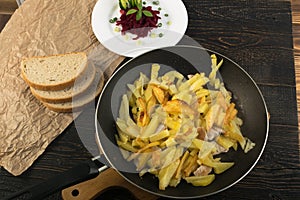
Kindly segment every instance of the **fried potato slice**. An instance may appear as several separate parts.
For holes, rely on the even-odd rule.
[[[124,143],[122,141],[118,140],[117,141],[118,146],[119,146],[124,149],[128,151],[136,153],[134,152],[138,152],[138,149],[135,148],[129,143],[128,142]]]
[[[182,157],[181,157],[179,166],[178,166],[175,176],[176,179],[180,179],[180,178],[182,174],[183,165],[186,161],[186,159],[187,159],[189,155],[189,151],[186,151]]]
[[[177,115],[182,113],[186,115],[191,117],[191,118],[195,115],[195,111],[186,103],[184,101],[177,99],[173,99],[175,100],[170,100],[166,102],[166,103],[163,107],[166,112],[172,114]]]
[[[152,95],[147,102],[147,114],[150,115],[152,114],[153,110],[153,109],[155,106],[157,102],[155,96]]]
[[[215,175],[213,174],[208,174],[210,175],[200,176],[192,176],[183,178],[188,182],[186,183],[190,183],[195,186],[206,186],[212,183],[215,179]]]
[[[168,96],[167,92],[166,92],[162,89],[159,87],[155,85],[152,85],[152,89],[153,93],[157,100],[160,104],[166,104],[164,103],[168,100]]]
[[[153,142],[158,141],[162,139],[167,138],[170,134],[168,130],[166,129],[158,133],[154,134],[149,137],[150,142]]]
[[[198,168],[197,157],[197,155],[194,156],[192,156],[191,160],[190,158],[190,163],[188,165],[184,170],[184,173],[185,177],[191,176],[189,175]]]
[[[216,142],[223,147],[228,150],[229,148],[233,147],[236,142],[236,141],[233,140],[233,139],[220,135],[216,138]]]
[[[161,169],[159,172],[158,176],[159,182],[159,189],[161,190],[165,190],[165,189],[169,184],[172,178],[175,173],[178,166],[180,162],[178,158],[177,160],[166,167]]]
[[[208,157],[204,157],[206,158],[200,159],[202,163],[203,164],[205,165],[213,168],[215,173],[218,174],[220,174],[232,167],[235,164],[232,162],[222,162],[213,160]]]
[[[147,105],[144,98],[138,97],[140,98],[137,98],[136,104],[138,109],[137,114],[137,125],[141,127],[143,127],[147,125],[149,123],[150,119],[150,118],[147,112]]]
[[[176,99],[177,100],[171,100],[167,102],[166,103],[163,107],[166,112],[172,114],[177,115],[181,113],[181,101]]]
[[[224,120],[224,125],[225,125],[229,124],[232,119],[233,121],[233,119],[236,115],[237,114],[237,110],[235,108],[235,104],[233,103],[231,103],[228,108],[227,107],[226,114]]]

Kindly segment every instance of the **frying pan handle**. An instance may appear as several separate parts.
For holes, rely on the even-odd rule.
[[[43,199],[49,195],[55,192],[63,189],[70,186],[89,179],[95,178],[99,173],[98,168],[99,170],[99,164],[97,160],[90,160],[66,171],[61,173],[58,175],[40,184],[38,184],[28,188],[26,188],[10,196],[5,198],[6,200],[23,199],[21,200],[30,199]]]

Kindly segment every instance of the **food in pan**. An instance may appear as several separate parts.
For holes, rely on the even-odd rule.
[[[224,172],[233,166],[235,162],[226,162],[221,160],[220,154],[228,152],[230,148],[237,150],[239,145],[246,153],[256,146],[251,140],[243,136],[240,128],[243,122],[238,116],[238,111],[235,105],[232,101],[232,95],[217,76],[217,71],[221,67],[223,60],[218,63],[215,54],[211,55],[212,64],[212,68],[208,77],[203,73],[198,73],[193,75],[189,75],[187,80],[178,71],[170,71],[159,77],[160,65],[156,64],[152,65],[150,78],[141,73],[139,78],[132,84],[128,84],[128,93],[123,95],[119,111],[119,116],[116,121],[118,132],[116,139],[124,158],[135,163],[136,169],[141,176],[147,173],[151,173],[157,176],[159,180],[159,189],[164,190],[169,186],[176,187],[182,179],[195,186],[206,186],[212,183],[217,176],[216,175]]]

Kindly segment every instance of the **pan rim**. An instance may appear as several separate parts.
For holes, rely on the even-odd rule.
[[[97,103],[95,115],[96,137],[98,147],[102,152],[105,158],[112,168],[116,170],[118,174],[120,174],[124,179],[132,184],[137,187],[152,194],[159,196],[168,198],[185,199],[190,199],[201,198],[217,194],[230,188],[236,184],[248,175],[253,169],[256,165],[260,159],[265,149],[267,142],[269,134],[269,114],[266,102],[261,91],[256,83],[253,78],[249,75],[247,71],[234,61],[226,56],[222,54],[212,50],[202,47],[186,45],[174,45],[176,46],[171,46],[155,49],[153,49],[133,58],[130,59],[120,66],[109,78],[103,88],[101,92]],[[196,196],[187,196],[183,197],[173,196],[157,193],[153,191],[147,189],[135,183],[129,179],[118,170],[114,166],[114,165],[108,157],[101,144],[99,136],[98,125],[98,117],[97,117],[102,96],[105,90],[108,86],[112,78],[123,68],[130,62],[135,59],[143,55],[159,50],[164,50],[170,48],[192,48],[205,51],[216,54],[226,59],[233,64],[247,76],[258,92],[263,104],[265,110],[266,118],[266,129],[264,141],[260,152],[255,160],[251,166],[242,176],[232,183],[225,187],[214,192]]]

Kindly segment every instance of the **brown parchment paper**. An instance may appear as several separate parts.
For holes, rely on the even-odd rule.
[[[73,121],[73,117],[78,115],[57,113],[51,111],[47,109],[37,100],[32,95],[28,87],[20,76],[20,68],[19,63],[23,57],[58,54],[62,53],[83,51],[97,56],[97,60],[107,72],[106,76],[108,77],[122,58],[106,50],[103,46],[99,44],[92,31],[91,24],[91,12],[97,0],[26,0],[24,4],[15,12],[0,35],[0,126],[0,165],[14,175],[19,175],[29,168],[32,164],[45,150],[50,143]]]

